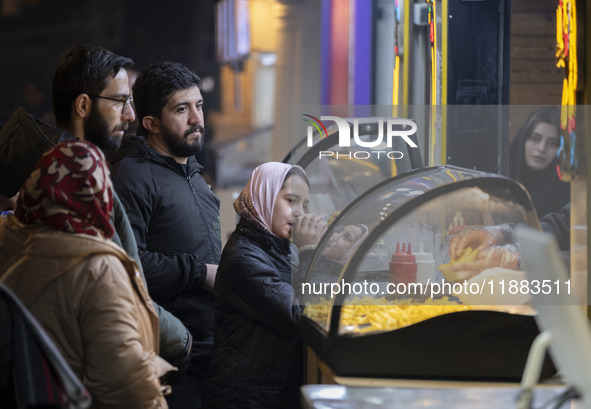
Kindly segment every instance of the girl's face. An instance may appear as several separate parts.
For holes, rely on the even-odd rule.
[[[307,211],[309,192],[308,186],[302,178],[294,174],[288,178],[279,192],[276,198],[272,216],[271,231],[279,237],[287,239],[291,238],[292,217],[296,217],[302,215]]]
[[[546,168],[553,160],[557,156],[557,152],[560,142],[558,131],[555,126],[548,123],[541,122],[533,128],[531,135],[527,139],[525,143],[525,161],[529,168],[536,171],[540,171]]]
[[[364,232],[361,227],[354,225],[347,225],[342,230],[332,234],[327,245],[324,250],[323,255],[329,259],[338,260],[342,259],[348,250],[360,239]]]

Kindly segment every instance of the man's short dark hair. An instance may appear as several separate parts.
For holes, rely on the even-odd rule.
[[[68,51],[61,60],[54,74],[52,90],[53,104],[57,125],[70,124],[72,104],[78,95],[85,93],[98,95],[106,88],[108,79],[115,76],[122,69],[132,68],[134,62],[129,58],[119,56],[102,47],[93,45],[78,45]]]
[[[195,72],[180,63],[170,62],[160,62],[149,66],[139,74],[133,86],[134,103],[135,103],[137,117],[139,122],[137,133],[140,135],[147,135],[147,131],[142,124],[142,119],[147,116],[154,116],[161,119],[162,108],[168,103],[169,96],[176,91],[181,90],[188,89],[195,86],[200,87],[202,81]]]

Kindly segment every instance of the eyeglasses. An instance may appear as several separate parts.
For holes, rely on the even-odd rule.
[[[114,101],[120,103],[124,104],[123,105],[121,113],[122,115],[124,114],[127,107],[130,106],[133,101],[133,96],[131,95],[125,99],[124,100],[115,98],[107,97],[98,95],[90,94],[86,94],[92,98],[97,98],[109,100]]]

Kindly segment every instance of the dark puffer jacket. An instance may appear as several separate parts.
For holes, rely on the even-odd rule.
[[[215,287],[216,306],[215,345],[211,360],[211,365],[206,378],[204,408],[279,408],[299,408],[299,387],[301,383],[302,357],[298,326],[301,309],[295,300],[291,285],[290,240],[283,239],[261,230],[248,221],[242,219],[226,244],[218,271]]]
[[[570,202],[562,207],[559,212],[549,213],[540,220],[541,227],[543,231],[554,234],[561,251],[570,251],[570,209],[571,205]]]
[[[173,158],[161,155],[148,145],[142,137],[124,137],[121,148],[110,156],[113,182],[125,209],[133,230],[151,297],[163,307],[180,319],[193,335],[193,343],[191,365],[188,372],[200,377],[204,374],[213,342],[214,303],[212,294],[201,288],[206,276],[206,264],[219,264],[221,251],[221,239],[219,217],[219,200],[200,175],[202,167],[194,157],[190,157],[186,166],[177,163]]]

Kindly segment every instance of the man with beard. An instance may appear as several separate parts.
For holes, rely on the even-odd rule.
[[[219,218],[219,201],[200,174],[203,169],[194,156],[202,146],[204,134],[203,99],[199,88],[201,80],[193,71],[178,63],[164,62],[151,65],[140,73],[133,86],[133,93],[138,116],[137,136],[126,136],[119,150],[111,157],[113,181],[129,217],[137,242],[150,294],[158,303],[181,319],[193,335],[192,361],[186,375],[174,386],[172,394],[166,398],[171,408],[199,408],[201,404],[201,392],[209,354],[213,345],[214,302],[212,291],[221,252],[221,238]]]
[[[0,132],[0,158],[2,178],[0,182],[0,194],[10,198],[15,194],[32,171],[42,153],[55,143],[70,139],[80,139],[90,141],[106,152],[119,148],[124,133],[129,125],[135,118],[127,70],[134,64],[131,59],[117,55],[102,47],[91,45],[78,45],[69,50],[62,58],[54,74],[52,89],[54,111],[58,128],[54,128],[38,120],[19,107]],[[163,381],[171,384],[184,373],[188,365],[191,342],[191,335],[178,318],[156,304],[159,317],[160,337],[160,355],[178,368],[178,372],[170,372]],[[112,240],[125,249],[127,253],[141,265],[134,236],[120,201],[114,190],[112,220],[115,230]],[[12,255],[0,252],[0,277],[4,272],[3,259],[9,259]]]
[[[131,105],[132,99],[127,70],[134,64],[131,59],[115,55],[102,47],[82,45],[73,48],[63,57],[54,74],[53,83],[53,103],[57,126],[69,132],[73,137],[88,140],[108,152],[119,148],[123,136],[129,125],[136,117]]]

